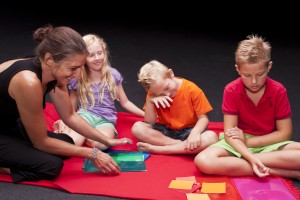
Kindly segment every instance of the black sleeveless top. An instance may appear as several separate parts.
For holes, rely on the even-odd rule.
[[[12,130],[14,132],[18,129],[20,129],[20,117],[16,103],[14,99],[9,96],[8,90],[9,84],[14,75],[23,70],[28,70],[34,72],[42,83],[42,69],[40,63],[31,57],[30,59],[22,60],[17,61],[0,73],[0,125],[1,129],[0,134],[11,134]],[[43,97],[43,108],[45,108],[45,100],[46,94],[54,88],[56,84],[56,80],[48,83],[46,91]],[[18,132],[21,130],[17,131]]]

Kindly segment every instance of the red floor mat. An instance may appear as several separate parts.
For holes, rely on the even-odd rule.
[[[145,161],[147,172],[123,172],[117,176],[102,176],[101,174],[93,173],[84,174],[83,169],[83,158],[71,158],[65,161],[65,165],[61,174],[55,181],[22,182],[28,184],[65,190],[71,193],[101,195],[121,198],[138,199],[162,199],[166,200],[170,199],[187,199],[184,192],[177,190],[168,188],[170,182],[178,177],[191,176],[195,176],[198,182],[226,182],[226,194],[209,194],[210,199],[235,200],[243,199],[237,190],[232,178],[227,177],[205,176],[197,170],[193,162],[194,156],[182,155],[183,156],[173,155],[152,155]],[[131,114],[119,112],[118,115],[117,129],[120,137],[128,137],[132,139],[135,144],[136,140],[131,134],[130,129],[134,122],[142,119]],[[48,124],[48,129],[51,130],[53,122],[58,119],[57,113],[55,112],[52,104],[48,104],[45,110],[45,114]],[[293,186],[289,180],[282,179],[288,189],[295,198],[299,195],[299,190]],[[210,122],[208,129],[212,129],[218,133],[224,128],[222,122]],[[120,146],[114,149],[136,151],[136,145],[124,145],[126,146]],[[6,175],[0,175],[0,181],[11,182],[10,176]]]

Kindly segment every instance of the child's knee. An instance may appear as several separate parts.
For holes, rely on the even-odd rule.
[[[205,173],[209,174],[210,172],[211,167],[210,163],[210,159],[207,155],[207,154],[200,152],[194,159],[194,163],[198,169],[200,171],[204,173]]]
[[[140,121],[136,122],[135,122],[132,127],[131,130],[133,135],[136,136],[140,133],[142,128],[143,128],[144,123]]]
[[[207,145],[208,146],[217,142],[218,141],[219,141],[218,135],[213,131],[208,130],[207,132],[206,130],[206,132],[202,134],[202,136],[201,140],[205,141],[205,142]]]

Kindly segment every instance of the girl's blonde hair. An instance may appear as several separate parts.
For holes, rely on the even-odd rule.
[[[242,64],[247,63],[254,64],[252,63],[266,62],[266,67],[271,59],[271,47],[270,43],[264,40],[263,38],[256,35],[250,35],[246,37],[248,38],[239,42],[239,43],[235,53],[235,61],[238,66]]]
[[[102,64],[101,71],[101,86],[99,89],[99,101],[102,102],[103,100],[104,92],[104,88],[107,87],[113,100],[117,99],[117,87],[114,79],[111,73],[110,68],[111,70],[109,59],[109,53],[107,45],[104,40],[104,39],[97,35],[93,34],[89,34],[82,37],[85,42],[87,47],[91,45],[92,43],[97,42],[101,45],[103,51],[104,57]],[[93,108],[95,104],[95,99],[91,86],[91,82],[88,77],[88,76],[90,72],[88,67],[86,63],[82,68],[80,77],[78,80],[78,93],[79,101],[83,108],[87,110],[88,104],[88,99],[90,99]]]
[[[140,68],[138,75],[138,82],[140,82],[145,89],[148,90],[158,77],[160,76],[163,78],[171,78],[171,74],[168,68],[164,65],[156,60],[152,60]]]

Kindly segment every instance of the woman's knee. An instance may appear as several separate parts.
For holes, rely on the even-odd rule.
[[[41,178],[41,179],[50,180],[54,179],[59,176],[63,168],[64,164],[63,159],[59,158],[61,157],[54,156],[52,156],[48,158],[39,169],[37,173],[40,174]]]

